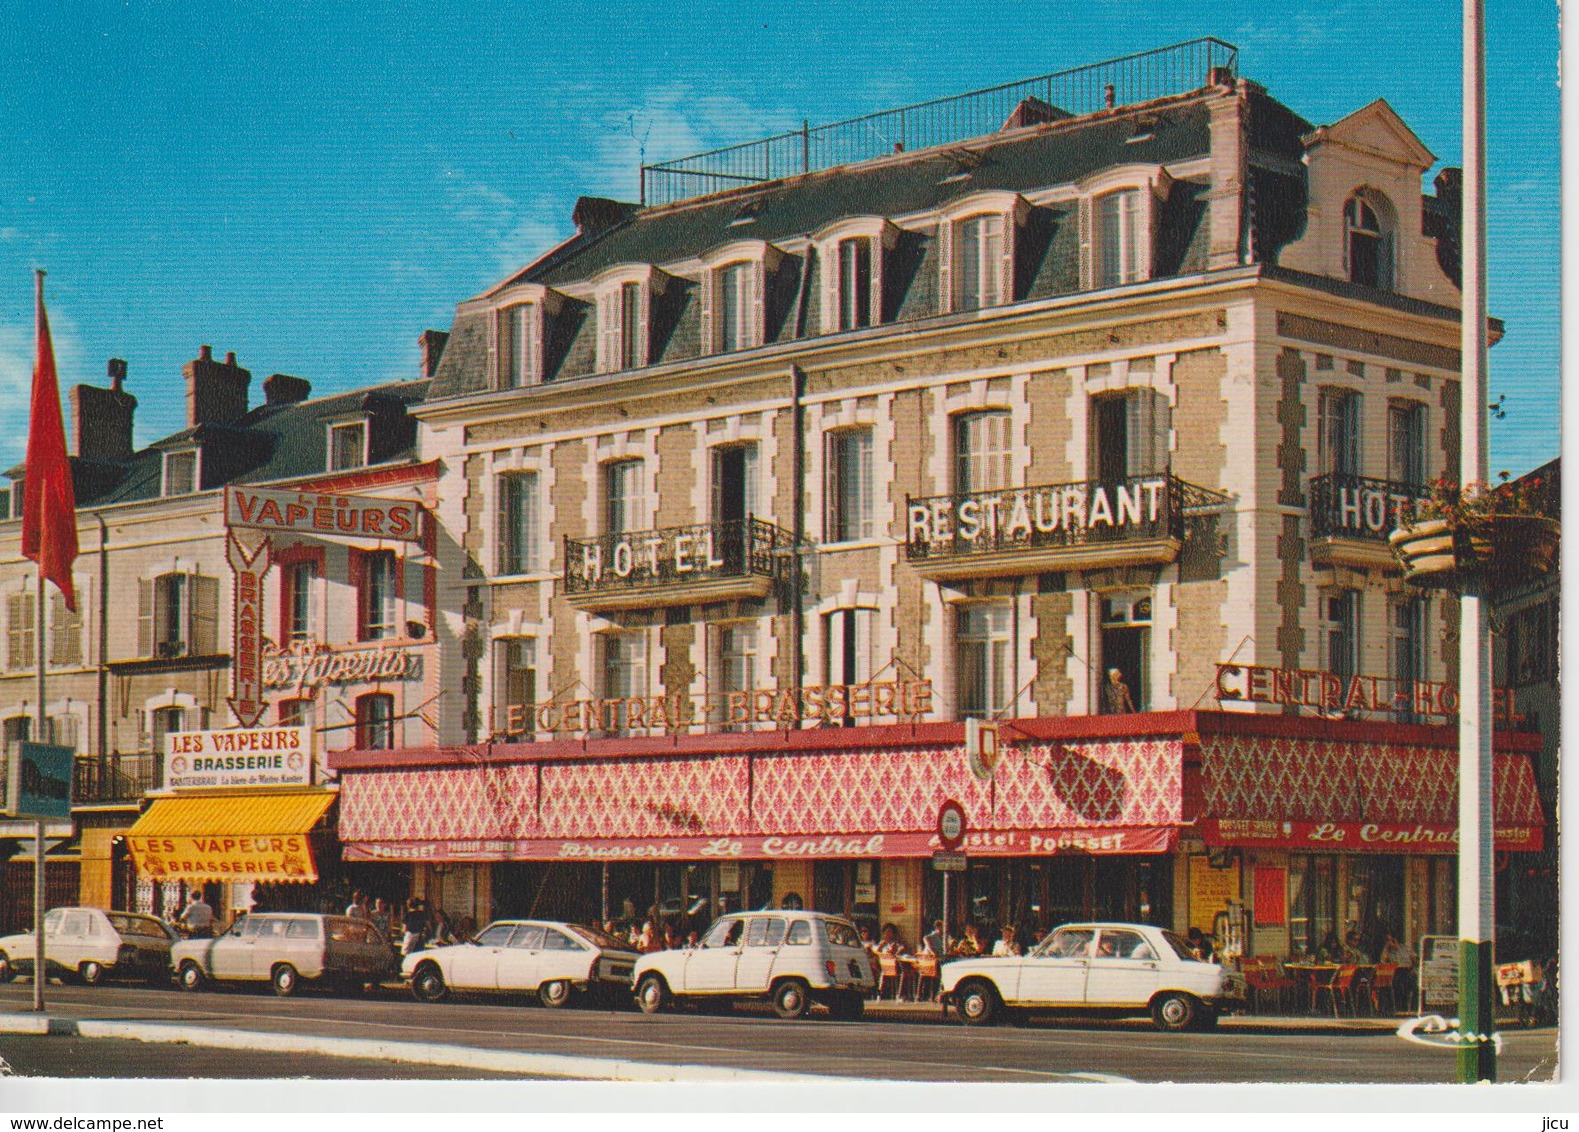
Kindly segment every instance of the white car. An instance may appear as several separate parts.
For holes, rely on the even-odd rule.
[[[486,926],[471,942],[416,951],[403,958],[401,976],[409,981],[415,998],[429,1002],[441,1001],[451,990],[480,993],[535,992],[542,1005],[558,1008],[567,1004],[579,993],[613,997],[630,986],[634,964],[638,956],[629,944],[590,927],[570,923],[524,920],[498,920]]]
[[[1170,931],[1149,925],[1114,923],[1088,923],[1060,926],[1026,956],[955,959],[944,964],[941,974],[942,1002],[955,1008],[961,1021],[972,1026],[992,1022],[1005,1008],[1090,1011],[1113,1015],[1149,1013],[1157,1028],[1167,1031],[1210,1028],[1221,1013],[1242,1008],[1246,987],[1242,975],[1195,957],[1185,940]]]
[[[634,982],[638,1004],[645,1013],[655,1013],[677,1000],[770,1000],[781,1018],[804,1017],[813,1002],[823,1003],[836,1018],[860,1018],[874,981],[871,962],[851,922],[820,912],[781,910],[729,914],[714,922],[695,948],[661,951],[642,956],[635,969]]]
[[[187,939],[175,945],[171,956],[179,986],[190,991],[202,991],[210,982],[268,981],[279,996],[290,996],[306,982],[357,992],[388,977],[395,969],[397,959],[388,939],[370,921],[342,916],[295,912],[254,912],[237,919],[226,932],[212,939]]]
[[[87,907],[62,907],[47,911],[44,925],[47,973],[76,979],[91,986],[110,978],[146,980],[154,985],[168,984],[171,976],[171,948],[177,937],[169,927],[153,916]],[[33,970],[36,937],[30,931],[0,938],[0,983]]]

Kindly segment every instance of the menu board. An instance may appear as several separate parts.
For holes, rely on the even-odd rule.
[[[1211,867],[1207,856],[1191,856],[1189,860],[1189,926],[1198,928],[1208,935],[1213,934],[1216,914],[1227,911],[1229,903],[1240,899],[1239,867],[1236,861],[1221,869]]]
[[[1254,924],[1258,927],[1282,927],[1287,921],[1287,871],[1279,867],[1256,866],[1253,872]]]
[[[1422,1010],[1435,1006],[1454,1007],[1458,1003],[1459,941],[1457,937],[1445,936],[1427,936],[1422,938],[1419,971],[1420,1006]]]

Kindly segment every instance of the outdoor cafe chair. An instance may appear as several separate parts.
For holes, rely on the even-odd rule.
[[[1322,992],[1330,996],[1335,1019],[1340,1015],[1340,1005],[1346,1006],[1354,1013],[1354,1005],[1351,999],[1355,981],[1359,971],[1358,965],[1343,965],[1338,968],[1330,981],[1316,986],[1316,1001],[1318,1006]]]

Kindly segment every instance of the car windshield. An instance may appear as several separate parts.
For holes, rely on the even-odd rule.
[[[600,948],[613,950],[632,951],[633,947],[628,940],[622,940],[598,929],[578,924],[569,924],[571,930]]]
[[[852,925],[838,920],[825,921],[828,940],[831,944],[856,948],[862,947],[858,934]]]
[[[1200,961],[1186,940],[1171,931],[1164,930],[1161,934],[1179,958],[1189,961]]]
[[[1057,958],[1072,958],[1086,955],[1095,931],[1091,929],[1064,929],[1054,933],[1035,949],[1033,955]]]
[[[170,939],[169,933],[158,921],[135,916],[110,914],[109,919],[112,926],[121,936],[139,936],[160,939]]]

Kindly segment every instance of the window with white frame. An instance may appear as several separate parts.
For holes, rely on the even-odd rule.
[[[161,495],[168,497],[192,494],[198,490],[198,467],[199,455],[196,450],[181,451],[164,453],[163,458]]]
[[[367,462],[367,425],[365,421],[354,421],[330,426],[329,432],[329,471],[335,471],[353,469],[365,466]]]
[[[645,305],[645,288],[639,283],[627,282],[621,285],[619,293],[620,359],[621,369],[632,369],[646,365],[648,361],[644,311]]]
[[[751,348],[759,344],[759,334],[755,325],[755,265],[748,262],[739,262],[720,268],[716,273],[714,288],[716,302],[714,320],[715,345],[718,352],[728,352]]]
[[[1394,482],[1419,487],[1426,483],[1426,406],[1421,402],[1404,399],[1393,399],[1388,405],[1388,478]]]
[[[1322,595],[1324,630],[1326,641],[1326,669],[1346,682],[1358,672],[1360,652],[1360,595],[1357,590],[1347,589],[1334,592],[1327,592]]]
[[[496,314],[496,349],[497,387],[501,389],[520,388],[541,382],[543,373],[541,307],[539,303],[517,303],[504,308]]]
[[[952,260],[951,300],[950,309],[954,311],[968,311],[997,305],[1005,300],[1001,288],[1005,217],[1000,213],[985,213],[966,217],[953,223],[951,256]]]
[[[873,458],[872,429],[844,429],[827,436],[826,485],[827,509],[825,538],[832,543],[871,538],[875,529],[873,501]]]
[[[139,656],[158,659],[214,654],[217,650],[218,578],[172,571],[154,578],[139,580]]]
[[[613,461],[602,466],[604,493],[604,533],[613,534],[639,530],[644,520],[644,506],[645,494],[642,483],[643,463],[638,459]]]
[[[395,745],[394,697],[387,693],[370,693],[358,697],[355,702],[357,745],[359,749],[372,750],[391,750]]]
[[[975,602],[959,606],[956,615],[956,669],[958,718],[994,718],[1008,707],[1014,692],[1014,672],[1012,610],[1008,602]]]
[[[312,559],[301,559],[281,564],[282,638],[289,644],[307,643],[318,636],[316,601],[318,590],[319,563]]]
[[[165,739],[167,735],[180,733],[191,729],[187,710],[177,706],[167,706],[154,709],[149,713],[149,731],[152,751],[159,753],[165,750]]]
[[[1389,289],[1393,286],[1391,208],[1381,199],[1356,194],[1347,201],[1344,208],[1344,250],[1346,275],[1351,282],[1372,288]]]
[[[757,625],[753,621],[716,624],[711,627],[712,649],[712,683],[715,694],[720,696],[749,691],[756,687],[756,674],[758,643]]]
[[[1101,714],[1126,714],[1150,710],[1149,680],[1152,615],[1152,598],[1149,591],[1103,593],[1097,597],[1099,616],[1096,665],[1097,697],[1096,710]]]
[[[37,664],[36,641],[36,601],[34,595],[25,593],[9,594],[6,601],[7,621],[7,668],[12,671],[33,669]]]
[[[1392,649],[1392,675],[1399,691],[1408,696],[1412,705],[1414,684],[1425,679],[1426,650],[1425,631],[1425,599],[1420,595],[1412,595],[1393,602]],[[1410,709],[1400,720],[1419,720]]]
[[[68,609],[63,595],[53,592],[50,596],[49,647],[48,664],[72,668],[83,663],[83,647],[82,599],[79,595],[76,611]]]
[[[851,607],[831,611],[823,617],[824,668],[827,683],[849,685],[862,684],[872,680],[877,666],[875,662],[877,610],[873,608]]]
[[[537,475],[531,472],[512,472],[498,476],[498,573],[505,575],[525,574],[538,568],[538,530]]]
[[[1123,189],[1098,196],[1093,203],[1094,234],[1093,263],[1094,287],[1103,288],[1134,282],[1144,278],[1144,238],[1141,191],[1137,189]]]
[[[399,635],[397,625],[398,569],[396,556],[391,550],[359,553],[358,603],[359,607],[359,639],[365,641],[392,639]]]
[[[646,634],[638,631],[602,633],[599,637],[602,697],[606,699],[626,699],[645,696],[647,687],[646,650]]]
[[[509,735],[530,734],[535,728],[537,695],[536,640],[530,637],[505,637],[494,640],[494,730]]]
[[[1322,388],[1318,398],[1318,427],[1320,446],[1319,458],[1322,471],[1327,474],[1346,475],[1361,475],[1361,394],[1355,391],[1338,388]]]
[[[869,326],[873,324],[873,242],[870,237],[858,236],[839,241],[837,248],[837,329],[843,331]]]
[[[955,491],[961,494],[1002,489],[1010,486],[1011,416],[1007,411],[991,410],[960,414],[954,418]]]

